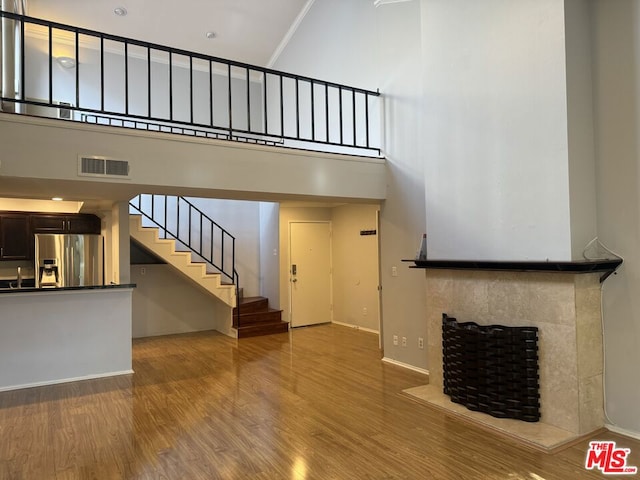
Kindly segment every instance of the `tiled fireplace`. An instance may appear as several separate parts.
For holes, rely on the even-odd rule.
[[[439,266],[426,268],[429,380],[428,386],[411,389],[407,392],[440,407],[548,450],[597,430],[603,427],[603,364],[601,306],[600,300],[602,271],[558,271],[553,273],[536,271],[499,271],[469,268],[461,269],[448,269],[437,262],[429,262]],[[482,413],[467,411],[465,407],[452,402],[443,392],[443,369],[442,326],[444,313],[462,322],[474,322],[480,325],[502,325],[512,327],[537,327],[538,333],[540,420],[536,424],[515,420],[494,418]]]

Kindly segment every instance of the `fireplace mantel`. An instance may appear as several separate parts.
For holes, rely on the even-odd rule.
[[[450,412],[509,435],[544,451],[552,451],[600,429],[604,426],[603,393],[603,360],[601,310],[601,281],[621,264],[621,260],[609,260],[562,262],[508,262],[425,260],[416,262],[415,267],[423,269],[425,277],[427,337],[425,341],[429,372],[429,384],[409,389],[405,393]],[[473,322],[479,325],[500,325],[512,327],[534,327],[538,328],[539,354],[540,422],[531,423],[499,418],[469,410],[451,401],[443,392],[443,352],[442,319],[443,312],[461,322]]]
[[[575,261],[498,261],[476,260],[407,260],[401,261],[416,263],[409,268],[435,269],[503,271],[522,272],[547,272],[570,273],[594,273],[599,272],[603,274],[600,278],[601,282],[614,272],[622,262],[622,259],[606,259]]]

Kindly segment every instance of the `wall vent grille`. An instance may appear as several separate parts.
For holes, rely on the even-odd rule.
[[[79,156],[79,167],[78,174],[81,176],[94,176],[116,178],[129,178],[130,169],[128,161],[111,159],[103,157],[91,156]]]

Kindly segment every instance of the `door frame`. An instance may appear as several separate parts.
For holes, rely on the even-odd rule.
[[[289,323],[292,327],[293,313],[293,299],[292,276],[291,269],[292,261],[292,250],[291,225],[300,223],[311,224],[327,224],[329,227],[329,283],[330,319],[329,323],[333,323],[334,318],[333,297],[333,250],[332,239],[333,232],[331,220],[289,220],[287,228],[288,240],[287,274],[288,278],[289,316]]]

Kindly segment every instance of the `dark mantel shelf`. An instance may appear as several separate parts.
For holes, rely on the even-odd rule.
[[[416,263],[409,268],[438,269],[473,270],[505,271],[522,272],[545,272],[568,273],[589,273],[602,272],[603,274],[600,279],[601,282],[614,272],[622,262],[622,259],[607,259],[576,261],[485,261],[463,260],[421,260],[410,259],[401,261]]]

